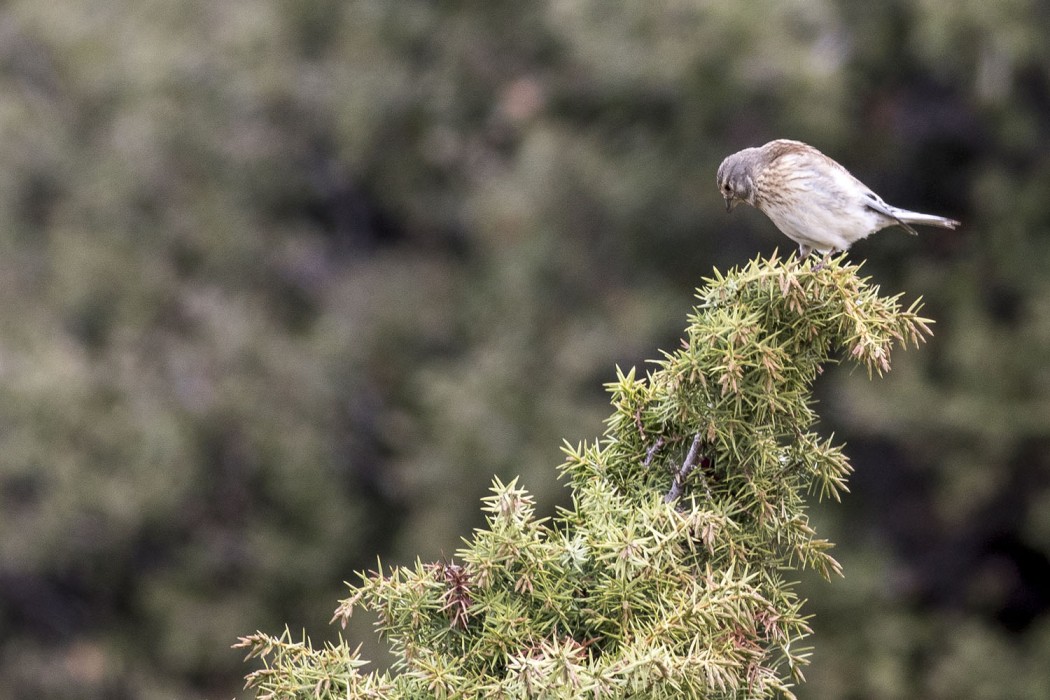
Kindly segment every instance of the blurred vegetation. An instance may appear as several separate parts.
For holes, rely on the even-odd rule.
[[[712,2],[681,0],[623,6],[592,0],[455,2],[284,0],[11,2],[0,9],[0,388],[0,695],[15,697],[226,697],[236,693],[245,667],[230,645],[239,633],[289,624],[322,640],[343,580],[381,555],[392,562],[449,555],[477,522],[477,501],[494,475],[520,478],[548,514],[567,497],[554,475],[560,442],[598,435],[614,365],[630,366],[677,341],[680,318],[700,277],[789,243],[756,211],[723,215],[713,173],[724,154],[777,137],[799,138],[834,156],[893,204],[962,219],[960,232],[881,233],[850,252],[885,289],[924,295],[937,334],[927,351],[902,355],[876,395],[861,377],[834,370],[821,379],[823,432],[846,442],[857,473],[844,507],[820,516],[847,574],[844,586],[804,582],[813,613],[816,651],[803,698],[1048,697],[1050,679],[1050,276],[1050,10],[1037,0]]]

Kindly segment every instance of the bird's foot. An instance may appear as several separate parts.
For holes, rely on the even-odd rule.
[[[820,260],[817,264],[812,267],[812,271],[816,272],[822,269],[827,266],[831,259],[832,251],[827,251],[829,252],[824,253]]]

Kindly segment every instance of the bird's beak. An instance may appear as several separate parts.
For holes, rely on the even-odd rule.
[[[725,207],[727,213],[732,211],[737,202],[733,197],[729,196],[724,196]]]

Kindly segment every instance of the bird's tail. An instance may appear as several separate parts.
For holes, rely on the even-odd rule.
[[[891,216],[903,224],[927,225],[949,229],[956,229],[961,222],[945,217],[914,212],[893,207],[890,207],[892,212]]]
[[[961,223],[949,218],[910,211],[891,206],[872,193],[867,203],[870,208],[891,218],[913,235],[918,234],[910,224],[934,226],[949,229],[955,229]]]

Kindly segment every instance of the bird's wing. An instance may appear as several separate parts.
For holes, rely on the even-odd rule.
[[[892,219],[912,235],[918,235],[918,232],[911,226],[900,218],[893,207],[887,204],[877,195],[869,190],[866,193],[866,205],[871,209]]]
[[[805,144],[798,144],[799,148],[780,154],[779,161],[782,166],[778,170],[782,177],[779,186],[787,190],[804,191],[809,200],[830,211],[839,211],[844,207],[855,201],[858,193],[868,189],[843,167],[817,150]]]

